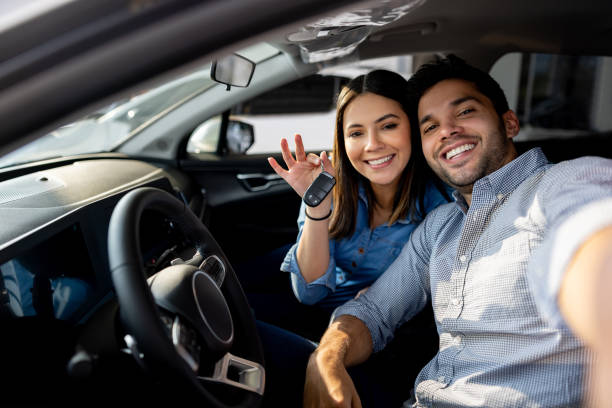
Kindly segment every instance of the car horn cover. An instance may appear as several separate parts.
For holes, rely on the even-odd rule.
[[[233,341],[234,331],[231,313],[223,295],[218,286],[210,276],[194,266],[181,264],[169,267],[149,278],[149,284],[156,303],[161,307],[186,319],[204,340],[209,351],[216,353],[224,353],[229,351]]]

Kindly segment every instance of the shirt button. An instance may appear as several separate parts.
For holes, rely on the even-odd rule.
[[[357,265],[355,261],[352,262],[352,267],[355,268],[357,267]]]
[[[461,255],[460,257],[460,261],[463,262],[465,262],[467,258],[466,257],[465,255]]]
[[[451,301],[452,304],[456,306],[460,303],[459,299],[457,298],[452,298]]]
[[[362,254],[365,252],[363,248],[359,248],[358,251],[361,255]]]
[[[504,196],[504,195],[500,193],[501,194],[497,194],[497,198],[498,200],[502,200]]]

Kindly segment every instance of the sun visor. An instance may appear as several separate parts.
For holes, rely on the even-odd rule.
[[[297,32],[288,35],[287,40],[299,46],[302,60],[306,63],[314,63],[345,56],[353,52],[371,33],[375,27],[383,26],[396,21],[423,4],[427,0],[386,0],[370,7],[343,13],[333,17],[326,17],[307,25]]]

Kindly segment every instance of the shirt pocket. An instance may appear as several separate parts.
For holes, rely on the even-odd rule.
[[[378,258],[375,263],[378,267],[379,271],[379,275],[383,273],[396,259],[399,255],[402,249],[404,244],[398,242],[392,241],[385,239],[381,239],[377,244],[378,250],[374,251],[375,253],[374,257]]]

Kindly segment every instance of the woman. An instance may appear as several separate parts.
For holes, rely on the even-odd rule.
[[[321,167],[336,178],[337,183],[331,194],[315,207],[307,207],[303,202],[298,220],[299,232],[296,243],[287,254],[280,269],[291,273],[292,288],[299,301],[311,305],[315,304],[329,315],[335,307],[354,297],[383,273],[399,253],[414,229],[427,213],[439,205],[448,201],[448,195],[444,186],[433,174],[425,163],[421,150],[418,125],[409,119],[407,112],[415,111],[407,97],[406,81],[398,74],[384,70],[377,70],[351,80],[343,89],[338,97],[334,149],[331,163],[326,153],[306,155],[300,135],[295,136],[295,159],[285,139],[281,139],[281,151],[288,170],[283,169],[273,157],[268,160],[273,169],[301,196],[321,171]]]

